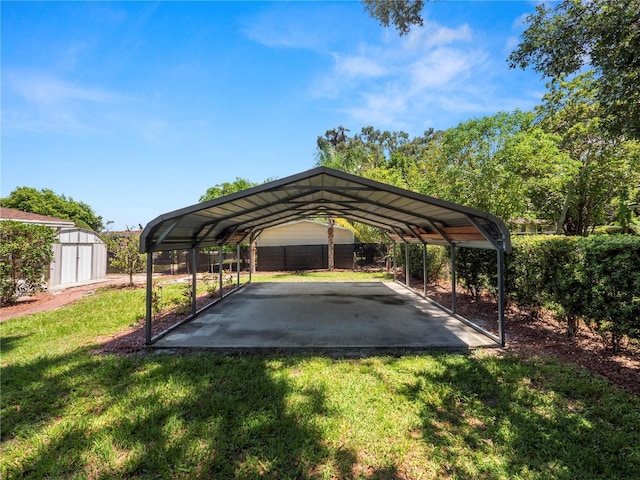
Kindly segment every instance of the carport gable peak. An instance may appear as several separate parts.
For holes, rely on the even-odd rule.
[[[330,215],[347,218],[385,230],[394,241],[445,245],[450,244],[480,248],[510,250],[509,231],[501,220],[486,212],[325,167],[318,167],[304,172],[228,195],[163,214],[148,223],[141,235],[140,252],[148,252],[239,243],[265,228],[318,215]]]

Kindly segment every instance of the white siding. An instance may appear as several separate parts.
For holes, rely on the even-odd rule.
[[[54,259],[50,269],[50,287],[69,284],[84,283],[93,280],[98,280],[106,277],[107,255],[106,247],[98,235],[93,232],[75,228],[62,230],[58,234],[58,243],[53,245]]]
[[[257,242],[258,247],[273,246],[300,245],[328,245],[328,225],[310,221],[299,221],[267,229],[258,237]],[[334,244],[352,244],[354,241],[354,235],[352,231],[344,227],[334,226]]]

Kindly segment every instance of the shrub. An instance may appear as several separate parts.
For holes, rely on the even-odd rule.
[[[442,277],[446,269],[449,259],[448,249],[441,246],[427,245],[427,278],[431,283]],[[423,256],[423,245],[409,244],[409,266],[410,276],[414,278],[423,279],[424,275]],[[405,266],[405,260],[404,247],[401,247],[396,253],[396,261],[398,266],[404,268]]]
[[[581,244],[583,251],[583,268],[586,297],[585,308],[585,320],[593,325],[603,334],[609,336],[614,352],[619,349],[623,337],[640,338],[640,238],[623,235],[614,236],[593,236],[582,240]]]
[[[55,240],[55,232],[50,228],[45,226],[25,224],[13,221],[1,221],[0,226],[0,304],[4,305],[15,301],[18,295],[17,290],[20,283],[28,291],[40,291],[43,287],[43,280],[48,270],[53,257],[52,246]]]
[[[219,283],[219,277],[211,273],[205,273],[202,277],[203,282],[204,282],[207,293],[209,297],[215,297],[217,292]]]
[[[139,254],[140,234],[131,235],[108,235],[103,238],[109,251],[114,256],[108,260],[111,266],[120,269],[125,273],[129,275],[129,285],[134,286],[133,275],[144,271],[146,263],[146,254]]]
[[[497,253],[493,250],[465,248],[456,248],[456,274],[459,281],[471,294],[473,298],[478,299],[482,290],[488,290],[495,293],[497,285]]]

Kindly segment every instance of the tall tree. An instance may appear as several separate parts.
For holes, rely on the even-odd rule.
[[[638,142],[607,134],[603,127],[603,110],[598,100],[597,80],[589,71],[572,79],[552,85],[550,90],[543,98],[543,103],[538,109],[541,127],[546,131],[561,136],[560,148],[570,156],[576,167],[575,172],[564,193],[564,203],[558,222],[558,232],[570,235],[588,235],[595,226],[608,222],[607,208],[622,190],[628,191],[640,182],[640,162]]]
[[[554,82],[560,82],[588,67],[595,71],[595,86],[596,97],[604,112],[601,118],[602,127],[615,135],[622,134],[630,138],[640,139],[640,27],[640,0],[565,0],[551,8],[543,2],[536,7],[536,12],[527,18],[527,28],[518,47],[511,53],[509,60],[512,68],[530,66]]]
[[[526,112],[516,111],[511,113],[500,112],[492,116],[468,120],[443,132],[438,144],[432,144],[430,149],[424,152],[428,156],[424,160],[425,167],[420,186],[421,192],[490,212],[502,218],[509,219],[522,214],[526,207],[522,182],[517,171],[505,162],[503,150],[508,146],[511,138],[515,135],[530,128],[533,121],[533,114]]]
[[[0,199],[0,206],[37,214],[55,217],[69,220],[75,222],[76,226],[87,228],[100,232],[104,227],[102,217],[95,214],[91,207],[86,203],[65,197],[65,195],[59,195],[49,189],[43,189],[39,191],[34,188],[24,186],[19,187],[12,191],[8,197]]]

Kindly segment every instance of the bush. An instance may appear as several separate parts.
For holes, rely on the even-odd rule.
[[[513,253],[508,256],[506,286],[509,298],[519,306],[533,311],[538,307],[551,308],[567,325],[567,333],[571,336],[576,335],[580,318],[593,325],[602,333],[609,336],[614,349],[617,350],[623,337],[640,338],[640,238],[622,235],[595,235],[587,238],[556,236],[516,237],[513,242]]]
[[[43,281],[48,270],[53,257],[52,246],[55,240],[55,232],[50,228],[45,226],[25,224],[13,221],[1,221],[0,226],[0,304],[3,305],[14,302],[18,296],[18,285],[22,285],[21,289],[32,292],[41,290],[43,286]]]
[[[583,251],[583,266],[586,301],[584,307],[585,320],[593,325],[603,334],[609,336],[614,352],[619,349],[623,337],[640,338],[640,238],[622,235],[613,236],[593,236],[583,240],[581,244]]]
[[[450,257],[447,248],[433,245],[427,245],[427,277],[430,282],[434,282],[443,276]],[[414,278],[423,279],[424,275],[423,256],[423,246],[416,244],[409,244],[409,268],[410,276]],[[404,268],[405,262],[404,245],[396,253],[396,261],[398,266]]]
[[[497,289],[497,253],[493,250],[465,248],[456,248],[456,275],[462,286],[468,290],[475,299],[478,299],[482,290],[489,290],[495,294]]]
[[[624,337],[640,338],[640,238],[628,235],[594,235],[588,238],[547,235],[513,237],[512,243],[513,251],[506,257],[505,288],[508,299],[534,316],[541,306],[552,310],[566,324],[568,336],[576,336],[580,319],[597,329],[602,335],[608,338],[614,350],[618,350]],[[462,248],[456,250],[456,268],[458,281],[477,298],[483,288],[495,293],[497,281],[496,251]],[[449,258],[449,248],[429,246],[429,279],[441,277]],[[412,277],[423,278],[422,247],[418,245],[411,245],[409,251],[410,273]],[[397,256],[399,265],[404,266],[404,253]]]

